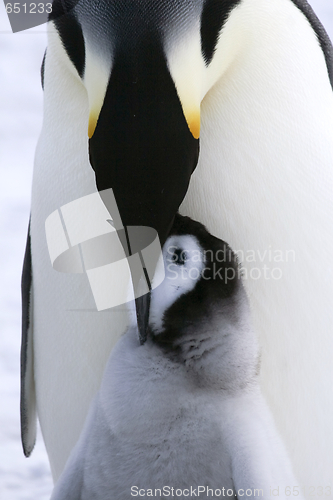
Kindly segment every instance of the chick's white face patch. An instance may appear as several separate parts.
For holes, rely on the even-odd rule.
[[[197,282],[201,279],[205,264],[205,259],[203,250],[198,241],[195,237],[186,235],[168,237],[163,249],[163,258],[165,270],[165,278],[161,284],[152,292],[151,299],[149,323],[155,332],[163,332],[163,318],[165,313],[170,306],[177,301],[180,296],[192,290],[195,286]]]

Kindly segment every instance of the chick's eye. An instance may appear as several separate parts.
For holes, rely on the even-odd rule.
[[[172,258],[172,260],[175,264],[180,265],[185,265],[187,258],[187,253],[183,250],[179,248],[177,248],[174,252]]]

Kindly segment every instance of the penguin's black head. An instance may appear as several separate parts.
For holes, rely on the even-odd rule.
[[[149,338],[161,351],[177,363],[185,364],[186,369],[195,382],[201,386],[230,390],[241,388],[256,377],[258,366],[258,351],[256,339],[252,329],[247,299],[241,280],[240,270],[236,256],[227,243],[211,235],[202,224],[177,214],[171,233],[163,248],[165,275],[163,283],[152,292],[149,325],[150,330]]]
[[[201,121],[201,104],[206,94],[213,88],[223,72],[225,51],[220,39],[223,27],[240,0],[217,1],[213,0],[114,0],[110,1],[90,0],[54,0],[49,20],[53,22],[64,50],[59,57],[65,58],[61,63],[68,69],[71,80],[74,74],[85,88],[87,100],[86,104],[89,159],[94,172],[98,191],[112,190],[117,204],[117,210],[102,197],[117,230],[126,232],[128,227],[149,227],[157,231],[162,246],[166,241],[176,213],[187,192],[191,176],[198,162]],[[136,301],[140,338],[145,339],[149,306],[149,294]],[[150,283],[144,268],[138,278],[131,268],[135,294],[143,282],[150,289]],[[51,50],[47,52],[45,68],[45,83],[47,88],[48,58],[53,55]],[[122,240],[125,252],[132,255],[131,245]],[[157,262],[151,262],[152,269]]]
[[[236,256],[227,243],[211,235],[202,224],[191,219],[177,214],[175,221],[169,236],[163,248],[163,254],[166,278],[163,283],[152,293],[150,317],[150,328],[156,335],[159,342],[172,343],[187,330],[202,324],[207,325],[212,319],[213,311],[222,311],[226,304],[233,302],[238,293],[241,286],[240,271]]]

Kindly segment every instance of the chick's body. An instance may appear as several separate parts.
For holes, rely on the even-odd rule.
[[[140,345],[136,328],[132,327],[122,336],[109,359],[100,390],[92,406],[82,434],[55,489],[53,500],[126,500],[136,496],[140,498],[198,497],[205,500],[224,497],[270,498],[272,488],[279,488],[279,496],[286,497],[286,487],[296,485],[290,462],[260,390],[258,381],[259,353],[256,338],[252,328],[247,300],[241,281],[236,258],[226,243],[210,235],[202,225],[178,215],[172,232],[163,249],[166,279],[152,294],[149,335],[145,345]]]

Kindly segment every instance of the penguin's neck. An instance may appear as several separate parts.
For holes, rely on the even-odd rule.
[[[227,394],[242,391],[257,383],[257,376],[259,372],[259,360],[257,342],[251,326],[241,318],[236,320],[232,313],[229,319],[225,310],[218,310],[205,322],[205,318],[198,324],[184,327],[182,331],[176,331],[168,327],[161,333],[151,335],[151,341],[162,356],[168,358],[171,362],[183,369],[183,376],[192,384],[199,389],[223,391]],[[248,311],[244,309],[244,315]]]

